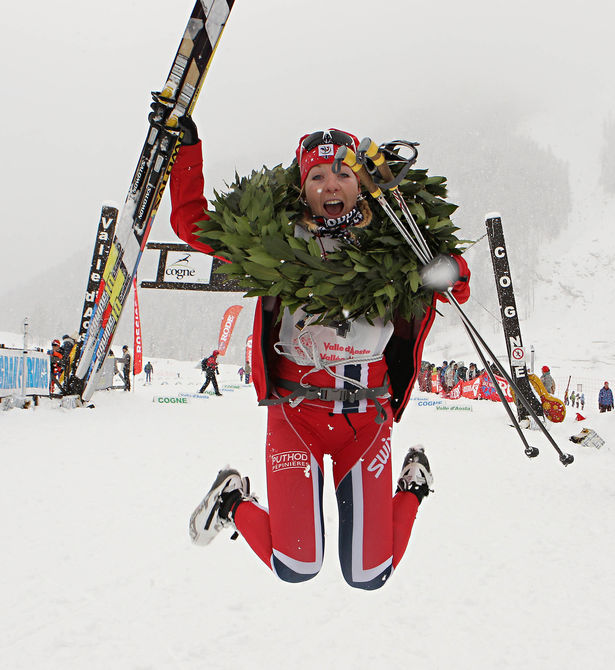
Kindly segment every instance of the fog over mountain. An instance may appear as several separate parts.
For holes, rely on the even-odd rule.
[[[484,233],[484,213],[501,211],[521,320],[538,317],[545,302],[557,301],[558,323],[568,333],[579,328],[565,300],[579,290],[575,274],[603,276],[604,228],[613,215],[615,127],[609,53],[610,23],[595,20],[604,13],[603,3],[517,3],[512,6],[480,0],[423,5],[387,0],[377,6],[364,0],[314,1],[307,7],[277,0],[249,3],[237,1],[194,114],[204,144],[206,196],[255,167],[291,162],[298,137],[307,131],[336,125],[380,141],[401,138],[420,142],[418,166],[448,177],[450,199],[460,206],[454,217],[463,238],[477,241]],[[9,159],[0,164],[3,216],[0,252],[0,330],[17,331],[27,315],[33,332],[46,339],[77,329],[100,205],[108,201],[123,202],[147,127],[149,91],[161,85],[191,7],[152,3],[110,1],[92,22],[89,9],[73,0],[56,7],[41,3],[34,24],[27,15],[29,8],[15,4],[1,30],[0,61],[10,65],[18,52],[20,77],[13,79],[20,112],[17,125],[12,104],[0,108],[0,140]],[[193,360],[214,343],[223,308],[238,298],[145,290],[140,293],[145,351]],[[484,329],[496,331],[498,310],[486,239],[466,252],[473,271],[473,298],[468,310]],[[150,239],[176,241],[169,224],[169,201],[165,194]],[[240,347],[249,327],[251,306],[245,305],[232,346]],[[585,294],[587,322],[595,322],[604,309]],[[116,340],[131,342],[131,317],[124,314]],[[12,25],[28,25],[28,37],[38,48],[24,51],[20,31],[6,29]]]

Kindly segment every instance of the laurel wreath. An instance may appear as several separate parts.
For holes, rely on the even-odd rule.
[[[421,286],[417,257],[378,204],[372,201],[373,219],[368,227],[353,230],[353,240],[341,242],[338,249],[322,257],[322,249],[314,237],[308,240],[295,237],[293,229],[305,210],[299,199],[299,171],[295,160],[289,167],[263,168],[243,177],[237,176],[226,193],[215,192],[209,220],[197,223],[199,237],[230,262],[215,270],[238,281],[239,286],[247,289],[245,296],[276,296],[292,313],[299,307],[316,316],[318,322],[337,321],[362,316],[370,320],[380,316],[386,322],[398,315],[408,320],[414,315],[420,316],[432,300],[432,292]],[[427,170],[409,170],[399,187],[432,252],[459,254],[462,243],[454,234],[457,229],[449,218],[458,207],[446,201],[446,177],[428,176]]]

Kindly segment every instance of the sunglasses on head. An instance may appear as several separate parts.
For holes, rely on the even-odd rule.
[[[353,149],[356,149],[355,140],[349,135],[341,131],[331,129],[324,131],[317,131],[309,135],[302,141],[301,146],[302,152],[309,152],[319,145],[332,144],[346,146]]]

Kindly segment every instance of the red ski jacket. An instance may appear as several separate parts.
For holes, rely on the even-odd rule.
[[[170,182],[170,192],[172,205],[171,224],[174,231],[182,240],[197,250],[225,260],[223,256],[217,256],[214,249],[200,240],[196,234],[199,229],[196,223],[208,219],[207,202],[203,194],[204,187],[202,149],[200,143],[181,147],[171,173]],[[411,395],[412,388],[420,371],[423,347],[436,315],[435,307],[437,300],[445,301],[444,297],[435,292],[432,304],[426,310],[422,318],[414,318],[409,321],[399,318],[394,320],[394,331],[384,351],[390,383],[391,403],[395,421],[399,421]],[[257,303],[253,328],[253,348],[252,377],[259,401],[271,397],[274,388],[269,363],[276,355],[273,346],[279,339],[279,327],[275,325],[280,305],[278,300],[275,312],[265,311],[260,297]],[[453,294],[459,303],[463,303],[469,298],[470,290],[469,286],[470,272],[464,259],[457,255],[453,257],[459,265],[460,279],[453,287]]]

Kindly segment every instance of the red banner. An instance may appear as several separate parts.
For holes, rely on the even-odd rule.
[[[448,393],[442,392],[443,396],[450,399],[458,399],[462,397],[473,399],[485,399],[500,402],[499,396],[488,374],[484,372],[480,376],[468,381],[464,381],[460,382],[452,389]],[[513,402],[513,399],[508,382],[502,377],[494,375],[505,397],[508,402]]]
[[[235,305],[228,308],[225,313],[222,320],[220,330],[218,347],[217,348],[220,355],[224,355],[227,350],[237,318],[243,306]]]
[[[137,278],[135,274],[133,283],[134,293],[134,342],[133,371],[133,375],[139,375],[142,371],[142,344],[141,329],[137,290]]]

